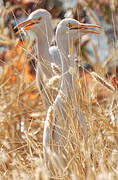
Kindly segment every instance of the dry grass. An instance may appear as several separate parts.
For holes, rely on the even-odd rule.
[[[117,180],[118,178],[118,100],[117,90],[105,82],[103,77],[103,72],[106,72],[105,65],[101,69],[97,78],[92,80],[89,85],[85,79],[86,78],[80,79],[77,75],[78,87],[77,95],[73,94],[73,104],[67,102],[66,110],[70,121],[68,138],[66,139],[65,152],[58,156],[54,153],[49,151],[48,155],[51,162],[49,170],[45,168],[42,152],[42,144],[43,126],[46,114],[45,109],[42,103],[42,100],[35,84],[35,80],[31,82],[24,81],[24,69],[29,60],[25,55],[24,49],[19,53],[16,52],[17,39],[11,34],[11,38],[9,35],[5,36],[4,23],[0,30],[0,40],[2,43],[11,47],[13,51],[11,56],[8,56],[7,61],[0,60],[1,71],[0,78],[0,156],[0,179],[26,179],[31,180],[35,179],[37,180],[41,179],[43,180],[53,179],[92,180],[96,179],[97,180]],[[75,125],[75,118],[79,120],[77,115],[79,107],[79,104],[86,118],[86,137],[85,137],[79,122]],[[109,55],[106,62],[113,60],[112,58],[117,54],[117,49],[113,52],[113,56]],[[22,66],[19,71],[18,64],[22,57]],[[55,72],[59,70],[54,65],[53,68],[56,68]],[[98,67],[94,65],[96,71]],[[24,47],[27,48],[27,42]],[[89,74],[92,78],[93,74]],[[59,76],[54,76],[57,77],[59,80]]]

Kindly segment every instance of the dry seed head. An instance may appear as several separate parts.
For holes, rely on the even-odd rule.
[[[4,151],[0,151],[0,164],[4,163],[8,161],[8,157],[6,153]]]
[[[54,115],[53,110],[53,105],[49,107],[46,118],[47,126],[50,127],[52,126],[53,120],[53,113]]]
[[[59,68],[55,63],[51,63],[51,67],[54,74],[56,75],[60,75],[61,73]]]
[[[33,118],[37,118],[41,116],[41,115],[45,115],[44,111],[43,113],[39,112],[33,112],[28,115]]]
[[[9,150],[10,148],[10,144],[7,140],[3,140],[2,142],[2,146],[3,144],[6,148],[7,149]]]
[[[100,81],[100,85],[101,84],[108,89],[113,92],[115,91],[115,89],[112,85],[107,82],[101,77],[96,73],[95,72],[91,72],[91,74],[99,83]]]
[[[58,86],[60,78],[60,76],[58,75],[56,75],[54,76],[48,80],[47,84],[46,85],[47,88],[52,88]]]
[[[58,93],[58,90],[60,90],[56,87],[51,87],[51,91],[52,90],[57,93]]]
[[[75,69],[73,67],[69,67],[69,72],[71,75],[75,75],[76,73]]]

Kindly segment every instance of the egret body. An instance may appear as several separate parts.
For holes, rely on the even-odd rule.
[[[64,150],[64,146],[67,142],[68,130],[69,126],[68,112],[66,112],[66,107],[73,102],[73,95],[78,90],[77,82],[73,75],[70,72],[70,67],[72,67],[75,71],[76,73],[76,65],[74,60],[72,56],[73,56],[73,52],[71,52],[71,58],[69,58],[70,52],[70,48],[75,40],[79,38],[79,36],[83,35],[86,33],[94,33],[98,34],[98,32],[93,30],[87,30],[90,28],[98,28],[101,26],[90,24],[85,24],[79,22],[79,21],[72,19],[68,18],[63,20],[58,24],[56,32],[56,40],[58,49],[60,54],[62,66],[62,72],[61,85],[60,90],[54,102],[53,107],[55,111],[55,115],[51,127],[49,121],[48,117],[45,122],[44,129],[43,141],[44,151],[44,155],[47,161],[47,150],[50,146],[50,137],[52,138],[53,144],[53,149],[59,152],[60,148]],[[86,136],[86,125],[83,114],[80,109],[79,105],[78,103],[78,107],[76,119],[80,119],[80,124],[82,127],[84,135]],[[65,102],[61,94],[63,94],[67,100],[67,105]],[[74,106],[75,105],[70,106],[73,108]],[[75,122],[75,126],[78,126]]]
[[[53,30],[50,13],[46,10],[42,9],[39,9],[33,12],[29,15],[27,20],[21,23],[16,26],[18,29],[19,27],[22,28],[18,31],[20,32],[24,30],[29,30],[35,33],[37,42],[36,43],[37,47],[37,51],[36,55],[38,60],[36,71],[36,83],[42,97],[42,99],[46,107],[46,111],[53,101],[53,99],[52,95],[45,85],[47,80],[49,80],[53,75],[53,73],[51,67],[51,63],[55,63],[60,66],[61,66],[61,62],[60,57],[58,50],[59,49],[55,46],[50,46],[51,43],[54,35]]]

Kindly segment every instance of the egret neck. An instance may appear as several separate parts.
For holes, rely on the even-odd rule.
[[[35,33],[37,38],[36,46],[37,44],[37,56],[39,60],[40,58],[40,64],[42,71],[46,73],[46,77],[49,78],[52,76],[52,72],[51,70],[50,63],[52,62],[52,58],[49,52],[50,43],[49,43],[48,39],[48,35],[44,34],[45,33],[40,34],[38,33],[42,30],[38,31],[38,27]],[[48,58],[48,62],[47,60]]]

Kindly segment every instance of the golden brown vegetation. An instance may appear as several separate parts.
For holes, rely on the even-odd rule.
[[[35,77],[28,77],[32,74],[28,74],[28,63],[29,59],[26,57],[24,49],[28,48],[29,44],[25,43],[24,48],[19,47],[18,40],[13,34],[13,32],[9,35],[5,35],[4,22],[0,29],[0,40],[2,44],[9,46],[12,52],[8,54],[6,59],[4,62],[1,56],[0,65],[1,70],[0,75],[0,179],[25,179],[31,180],[35,179],[37,180],[41,179],[43,180],[54,179],[91,180],[107,180],[118,180],[118,102],[117,87],[114,88],[112,81],[106,82],[105,77],[102,75],[106,73],[106,63],[103,68],[97,60],[94,68],[97,74],[88,72],[88,77],[84,75],[81,79],[78,74],[77,78],[79,94],[76,98],[76,102],[73,101],[74,105],[67,106],[68,116],[70,119],[69,132],[70,130],[65,148],[65,153],[59,156],[54,153],[49,151],[48,154],[51,163],[48,171],[45,166],[42,153],[42,144],[43,126],[46,114],[40,95],[35,84]],[[74,119],[79,117],[74,115],[73,111],[77,113],[79,104],[85,116],[86,126],[86,138],[84,135],[78,118],[78,124],[74,123]],[[117,55],[113,52],[112,56],[107,57],[106,61],[112,61]],[[8,12],[5,10],[1,14],[4,19]],[[53,66],[57,75],[59,74],[57,66]],[[94,46],[93,49],[95,57],[97,57],[97,52]],[[88,61],[92,63],[90,56]],[[88,57],[87,52],[84,57]],[[116,47],[115,52],[118,51]]]

